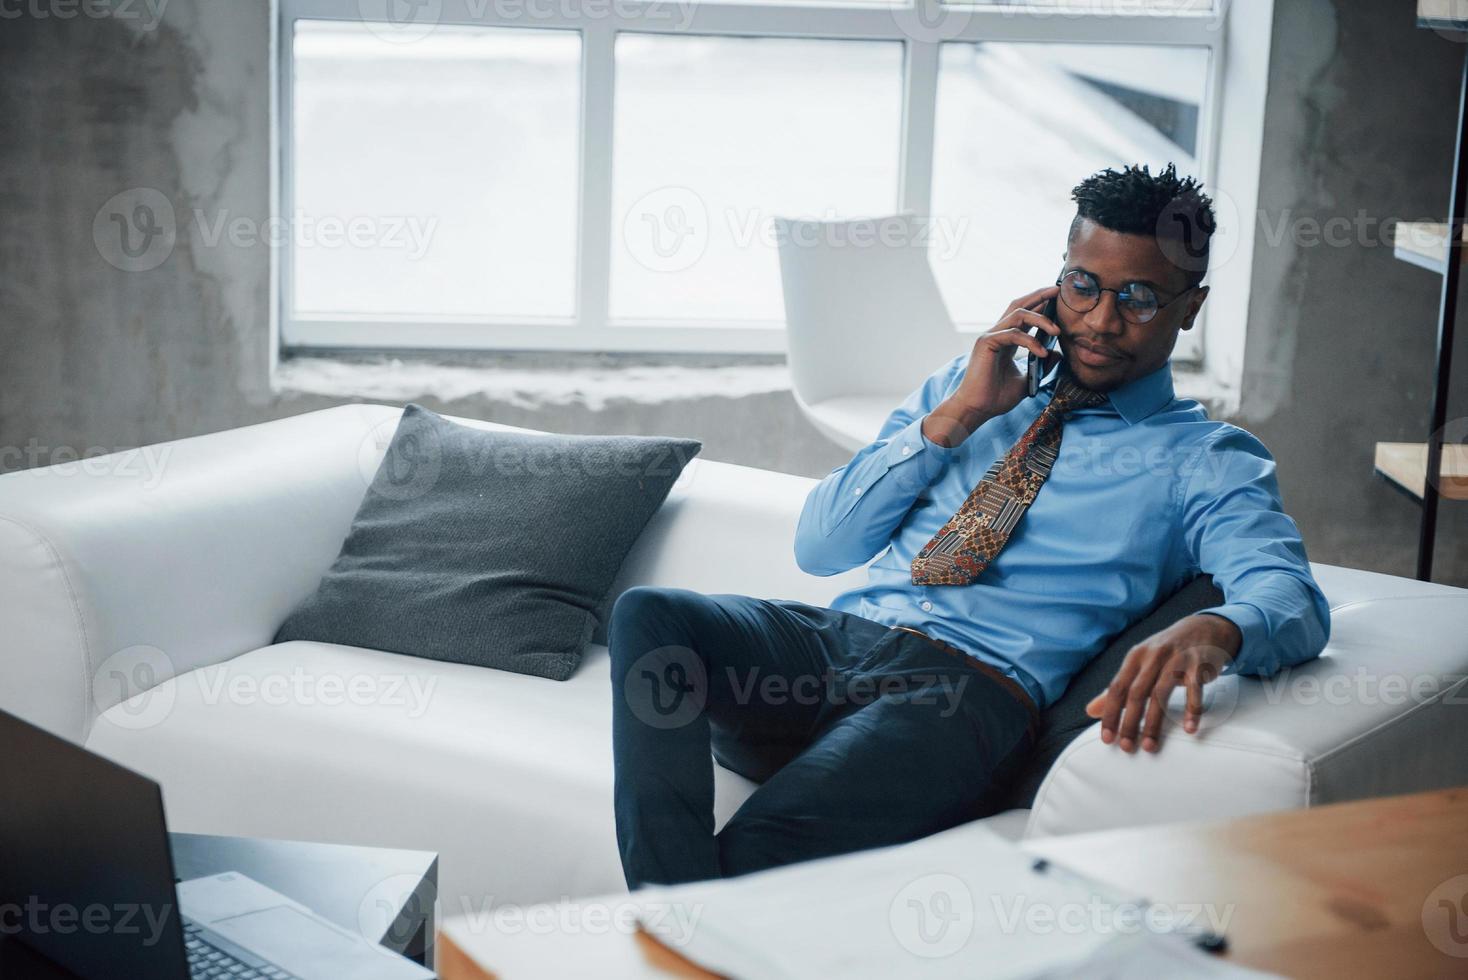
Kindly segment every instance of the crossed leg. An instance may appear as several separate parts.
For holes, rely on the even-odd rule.
[[[739,874],[800,860],[914,839],[971,818],[994,777],[1027,749],[1028,712],[986,677],[918,639],[859,617],[798,603],[638,587],[618,600],[611,622],[616,817],[619,846],[629,887]],[[763,782],[718,835],[714,836],[712,745],[726,764]]]

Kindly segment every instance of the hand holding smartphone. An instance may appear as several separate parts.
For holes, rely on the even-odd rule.
[[[1008,412],[1023,401],[1027,392],[1033,396],[1047,367],[1057,362],[1049,354],[1057,345],[1049,329],[1058,330],[1056,288],[1046,287],[1029,292],[1013,301],[992,329],[975,338],[968,366],[957,389],[947,396],[923,421],[923,436],[946,449],[958,446],[988,420]],[[1051,321],[1044,329],[1034,324],[1038,314]],[[1038,358],[1030,356],[1031,349],[1043,352]],[[1024,364],[1016,348],[1024,348]]]
[[[1026,353],[1026,363],[1027,393],[1028,397],[1034,397],[1038,392],[1042,376],[1053,362],[1052,358],[1048,356],[1043,359],[1037,357],[1031,352]],[[1048,351],[1054,351],[1058,338],[1036,327],[1032,334],[1042,341]],[[1043,308],[1042,315],[1058,324],[1057,298],[1052,297]]]

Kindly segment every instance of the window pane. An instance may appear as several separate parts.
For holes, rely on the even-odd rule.
[[[1061,267],[1069,224],[1075,212],[1070,189],[1096,170],[1141,162],[1156,168],[1174,161],[1181,173],[1199,175],[1195,156],[1208,68],[1208,51],[1203,48],[999,43],[949,43],[941,51],[932,208],[946,235],[936,239],[930,257],[952,315],[965,327],[991,326],[1014,297],[1054,282]]]
[[[793,6],[841,6],[854,5],[893,6],[902,4],[906,0],[696,0],[702,5],[717,3],[738,3],[742,5],[755,4],[763,4]]]
[[[573,316],[576,233],[580,39],[573,31],[440,28],[408,45],[380,36],[367,25],[342,22],[297,22],[294,52],[294,295],[295,311],[308,313],[533,316]],[[355,221],[359,232],[342,243],[326,233],[332,223],[349,226]]]
[[[784,321],[772,216],[859,217],[890,213],[897,203],[902,51],[899,43],[814,40],[625,35],[617,38],[611,313],[617,319]]]
[[[1215,0],[944,0],[951,3],[967,3],[984,6],[1051,8],[1058,7],[1105,14],[1123,14],[1153,12],[1184,13],[1209,13],[1215,9]]]

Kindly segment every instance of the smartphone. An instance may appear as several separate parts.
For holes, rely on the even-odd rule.
[[[1042,359],[1029,352],[1026,357],[1027,395],[1033,398],[1038,392],[1042,376],[1053,362],[1051,356]],[[1057,301],[1053,296],[1042,309],[1042,315],[1058,325]],[[1047,350],[1054,351],[1058,338],[1036,327],[1036,336],[1041,339]]]

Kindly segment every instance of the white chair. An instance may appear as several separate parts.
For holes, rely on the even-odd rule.
[[[820,432],[852,452],[872,442],[888,414],[937,368],[972,345],[956,331],[927,260],[924,219],[903,215],[832,222],[776,218],[787,330],[788,360],[796,403]]]

